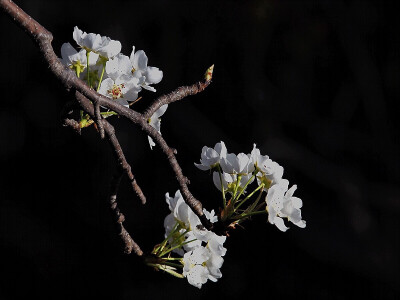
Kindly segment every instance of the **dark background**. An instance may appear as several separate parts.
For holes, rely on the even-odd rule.
[[[250,152],[254,144],[285,168],[284,177],[299,187],[295,194],[305,202],[302,211],[307,229],[293,227],[284,234],[267,222],[266,217],[255,218],[233,233],[226,243],[228,250],[222,270],[223,276],[217,283],[207,282],[200,291],[186,282],[148,268],[134,255],[124,256],[114,225],[107,198],[109,183],[115,169],[114,157],[106,141],[101,141],[93,128],[85,129],[81,136],[62,126],[60,112],[64,103],[72,98],[53,77],[35,45],[2,11],[0,17],[1,96],[0,107],[0,275],[0,299],[19,299],[38,296],[42,299],[211,299],[209,297],[279,299],[399,299],[399,133],[398,110],[394,107],[400,96],[399,13],[392,1],[48,1],[16,1],[32,16],[53,33],[56,54],[64,41],[73,43],[72,34],[75,24],[85,31],[99,33],[121,41],[123,54],[130,55],[132,45],[147,52],[150,66],[156,66],[164,71],[164,79],[156,86],[157,94],[144,91],[136,109],[140,110],[156,96],[199,80],[209,65],[215,64],[213,83],[203,93],[171,105],[162,120],[162,133],[170,145],[178,149],[178,160],[191,182],[191,191],[209,210],[220,205],[220,194],[213,186],[211,176],[195,168],[193,162],[199,162],[201,148],[223,140],[231,153]],[[125,227],[147,252],[164,237],[163,219],[169,211],[164,199],[166,191],[173,195],[178,187],[173,173],[160,149],[149,150],[146,135],[123,119],[114,118],[113,123],[129,161],[148,200],[143,207],[124,179],[119,195],[119,204],[126,217]]]

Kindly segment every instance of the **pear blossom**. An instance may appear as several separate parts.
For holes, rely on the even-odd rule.
[[[297,226],[302,228],[306,227],[306,222],[302,219],[301,214],[302,200],[299,198],[293,196],[294,191],[298,188],[294,184],[289,190],[288,188],[289,182],[284,179],[278,183],[269,188],[266,198],[267,207],[268,215],[268,220],[271,224],[275,224],[281,231],[285,231],[289,228],[284,224],[284,222],[282,218],[286,218],[290,221]]]
[[[182,235],[180,242],[190,242],[185,244],[184,244],[183,248],[187,251],[189,251],[196,247],[201,245],[201,241],[196,238],[193,231],[198,225],[201,225],[201,222],[197,215],[195,214],[185,202],[179,190],[175,193],[175,197],[170,197],[168,192],[165,196],[167,204],[169,205],[171,212],[164,220],[165,233],[165,237],[169,236],[171,232],[175,227],[177,222],[180,226],[179,234],[176,235]],[[173,251],[179,255],[183,255],[184,253],[183,249],[178,248]],[[170,241],[174,240],[177,236],[171,236]]]
[[[254,164],[251,158],[251,156],[243,153],[239,153],[238,155],[231,153],[230,153],[221,159],[221,165],[223,172],[225,172],[231,174],[243,174],[245,175],[253,172],[254,170]]]
[[[105,71],[108,77],[115,78],[122,75],[131,75],[130,70],[130,62],[129,57],[120,53],[114,57],[106,62]],[[134,80],[137,81],[139,84],[139,80]]]
[[[251,159],[255,166],[255,168],[263,172],[265,172],[265,165],[266,163],[269,159],[268,155],[261,155],[260,151],[256,146],[256,144],[253,144],[253,148],[250,155],[251,157]]]
[[[208,279],[209,279],[214,282],[218,281],[216,280],[222,277],[222,274],[220,270],[224,261],[224,259],[220,256],[210,251],[210,258],[205,262],[205,266],[206,266],[209,272]]]
[[[76,26],[74,27],[73,38],[77,44],[83,48],[87,51],[92,51],[107,59],[109,59],[115,56],[120,52],[122,47],[120,41],[112,40],[108,37],[93,33],[88,33],[84,32]]]
[[[260,150],[257,148],[255,143],[253,149],[251,153],[251,158],[257,171],[258,171],[257,175],[257,179],[259,186],[262,182],[265,185],[264,190],[268,190],[268,188],[282,180],[284,170],[282,166],[281,166],[276,162],[272,160],[266,155],[261,155]]]
[[[179,190],[174,195],[174,197],[170,197],[168,192],[165,196],[167,203],[171,212],[164,220],[164,226],[166,231],[165,236],[166,238],[174,228],[177,222],[178,222],[181,228],[179,231],[180,235],[186,232],[182,237],[182,241],[189,242],[182,247],[186,250],[184,251],[189,251],[200,245],[202,241],[207,242],[214,237],[212,236],[212,232],[202,228],[201,222],[199,218],[185,202]],[[209,212],[204,208],[203,211],[210,222],[216,222],[217,218],[214,211]],[[183,255],[182,249],[175,249],[174,252]]]
[[[226,157],[227,153],[227,150],[225,145],[223,141],[221,141],[214,146],[214,148],[210,148],[206,146],[203,147],[201,155],[200,164],[195,163],[196,167],[202,170],[208,170],[213,168],[218,164],[220,163],[221,159]]]
[[[78,74],[82,73],[82,72],[87,66],[87,59],[86,50],[82,49],[78,52],[70,43],[64,43],[61,48],[61,62],[65,65],[74,70]],[[89,65],[95,65],[99,56],[99,55],[95,53],[91,52],[89,55]]]
[[[224,186],[224,190],[228,192],[233,193],[235,190],[235,186],[237,183],[238,177],[239,176],[235,174],[231,174],[223,172],[221,174],[221,178],[219,173],[220,172],[213,172],[213,182],[217,189],[221,191],[221,180],[222,178],[222,185]],[[239,183],[239,189],[244,189],[244,188],[249,180],[250,180],[249,184],[253,182],[255,178],[252,178],[252,174],[251,173],[246,175],[241,175],[241,177]]]
[[[183,275],[187,278],[189,283],[194,286],[200,289],[204,283],[206,283],[209,277],[210,273],[208,268],[203,264],[210,259],[211,255],[208,249],[200,246],[191,251],[184,254],[183,261],[184,266],[183,271]]]
[[[142,50],[135,52],[135,48],[134,45],[130,57],[131,67],[131,71],[134,77],[138,78],[140,83],[142,87],[148,90],[155,92],[157,90],[153,87],[149,85],[153,84],[157,84],[162,80],[163,76],[163,72],[155,67],[147,66],[148,59],[144,51]]]
[[[264,190],[267,190],[266,191],[272,186],[280,182],[282,179],[283,174],[284,170],[282,166],[280,166],[277,162],[270,160],[272,159],[267,159],[267,160],[263,165],[263,166],[257,174],[257,180],[258,184],[264,183]],[[261,171],[261,170],[265,170],[266,171]]]
[[[183,275],[187,278],[189,283],[201,289],[202,284],[206,283],[208,279],[215,282],[223,276],[220,270],[224,261],[224,259],[219,255],[213,252],[209,247],[200,246],[184,254],[183,261],[184,268],[183,269]]]
[[[215,211],[213,210],[210,212],[209,212],[204,208],[203,207],[203,212],[208,220],[212,223],[214,223],[218,221],[218,216],[215,215]]]
[[[190,208],[186,203],[183,198],[180,190],[177,190],[174,197],[170,197],[168,192],[165,196],[167,204],[168,204],[172,214],[175,220],[180,222],[183,226],[189,230],[193,230],[197,225],[201,225],[200,219],[198,217]]]
[[[148,123],[153,127],[161,134],[160,127],[161,121],[160,117],[164,114],[168,107],[168,104],[164,104],[166,105],[162,105],[159,109],[155,111],[153,115],[148,119]],[[155,144],[153,140],[149,135],[148,138],[151,150]]]
[[[103,80],[101,84],[98,92],[103,95],[110,98],[114,99],[118,103],[127,107],[129,106],[128,101],[133,101],[137,99],[138,93],[141,89],[137,84],[139,79],[133,77],[129,75],[122,75],[115,78],[107,78]]]

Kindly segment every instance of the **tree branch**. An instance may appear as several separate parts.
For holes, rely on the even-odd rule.
[[[119,227],[119,234],[124,243],[125,247],[124,252],[129,255],[133,251],[139,256],[143,256],[143,252],[139,246],[132,238],[128,232],[123,225],[125,218],[123,214],[119,210],[116,199],[117,199],[117,194],[122,176],[122,172],[121,171],[113,177],[111,184],[110,202],[111,208],[115,215],[117,223]]]
[[[199,217],[203,225],[207,228],[211,228],[211,224],[203,214],[201,202],[196,199],[191,193],[187,185],[189,181],[183,174],[181,168],[176,159],[175,155],[176,151],[169,147],[161,135],[151,126],[146,121],[161,105],[171,103],[180,100],[189,95],[192,95],[202,91],[211,83],[212,67],[207,70],[204,82],[199,82],[191,86],[180,87],[171,93],[160,97],[154,101],[152,105],[147,109],[144,115],[123,106],[106,97],[99,94],[76,76],[70,69],[63,65],[53,50],[51,43],[53,38],[52,34],[22,10],[12,0],[0,0],[0,6],[35,42],[49,65],[52,72],[63,84],[67,90],[73,89],[76,90],[76,98],[84,111],[89,114],[96,123],[101,136],[106,132],[110,142],[114,149],[121,167],[127,174],[137,195],[145,203],[145,197],[136,182],[130,168],[124,156],[113,127],[105,120],[101,118],[99,107],[101,106],[112,110],[118,114],[127,118],[138,126],[155,140],[167,157],[171,167],[175,173],[185,201],[189,206]],[[73,119],[65,118],[64,123],[79,132],[80,128]],[[130,236],[122,226],[123,236]]]
[[[190,95],[194,95],[198,93],[203,91],[211,82],[211,80],[207,80],[205,81],[201,81],[194,84],[190,86],[184,86],[180,87],[168,94],[161,96],[154,101],[146,110],[143,114],[143,116],[146,120],[150,118],[158,108],[160,108],[162,105],[169,104],[176,101],[181,100],[186,97]]]
[[[117,138],[115,134],[115,129],[107,120],[103,119],[100,121],[107,135],[109,141],[114,150],[114,152],[121,168],[126,173],[128,177],[131,182],[133,188],[137,195],[141,200],[142,204],[146,204],[146,199],[141,189],[137,183],[135,178],[131,170],[131,167],[127,161]],[[87,113],[92,117],[95,115],[94,109],[94,105],[84,96],[77,91],[75,95],[78,102],[85,111]]]

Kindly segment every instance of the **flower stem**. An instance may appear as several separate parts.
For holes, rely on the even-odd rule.
[[[251,178],[248,180],[243,188],[240,192],[238,196],[237,197],[238,200],[242,194],[250,183],[253,180],[255,176],[255,172],[254,172]]]
[[[97,88],[96,92],[97,91],[98,92],[100,88],[102,81],[105,69],[105,62],[103,62],[103,66],[101,74]]]
[[[237,177],[236,184],[233,197],[232,198],[232,202],[234,203],[236,199],[237,192],[240,184],[241,178],[243,176],[239,175]]]
[[[242,220],[250,216],[261,214],[264,214],[268,212],[265,210],[261,210],[263,211],[255,211],[248,213],[244,213],[233,218],[237,220]]]
[[[254,195],[254,193],[258,191],[259,190],[265,185],[263,184],[262,184],[259,186],[251,193],[239,203],[235,209],[237,210],[240,206],[244,204],[248,199]]]
[[[218,168],[219,176],[221,184],[221,188],[223,199],[223,203],[225,209],[226,207],[226,203],[225,190],[222,179],[222,171],[220,166],[218,163]]]
[[[88,51],[86,52],[87,62],[87,80],[89,87],[91,87],[89,75],[89,56],[90,52]]]
[[[198,239],[194,239],[189,241],[188,241],[173,247],[172,247],[169,249],[161,253],[160,256],[161,257],[178,248],[182,247],[184,245],[194,241]]]

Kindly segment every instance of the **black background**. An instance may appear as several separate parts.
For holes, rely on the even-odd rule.
[[[295,194],[305,202],[302,212],[307,224],[306,230],[294,227],[284,234],[267,222],[266,217],[255,218],[233,233],[226,243],[228,250],[222,270],[223,276],[217,283],[207,282],[200,291],[186,282],[147,267],[134,255],[124,256],[107,201],[109,183],[115,169],[115,161],[107,142],[101,141],[93,128],[85,129],[81,136],[62,126],[60,112],[64,103],[72,98],[53,77],[35,45],[3,12],[0,17],[1,59],[0,91],[0,248],[0,299],[17,299],[37,296],[43,299],[179,299],[242,298],[325,299],[399,299],[399,285],[399,122],[395,105],[400,96],[398,12],[393,1],[48,1],[16,1],[33,17],[53,33],[56,54],[64,41],[73,43],[72,32],[75,25],[87,32],[99,33],[121,41],[123,54],[130,55],[132,45],[147,52],[150,64],[164,71],[164,79],[156,86],[157,94],[144,91],[136,109],[141,110],[157,95],[169,92],[178,86],[195,83],[211,64],[215,64],[213,83],[202,93],[172,105],[162,119],[162,134],[170,145],[178,150],[178,161],[191,181],[190,190],[210,210],[219,206],[220,194],[214,187],[210,175],[195,168],[193,162],[199,162],[201,148],[224,140],[230,153],[250,152],[254,144],[285,168],[284,177],[299,187]],[[149,202],[143,207],[124,179],[119,195],[119,204],[126,217],[125,227],[146,252],[163,239],[163,220],[169,211],[164,199],[166,191],[173,195],[178,187],[173,173],[160,149],[149,150],[146,135],[123,119],[114,118],[112,122],[134,172]]]

